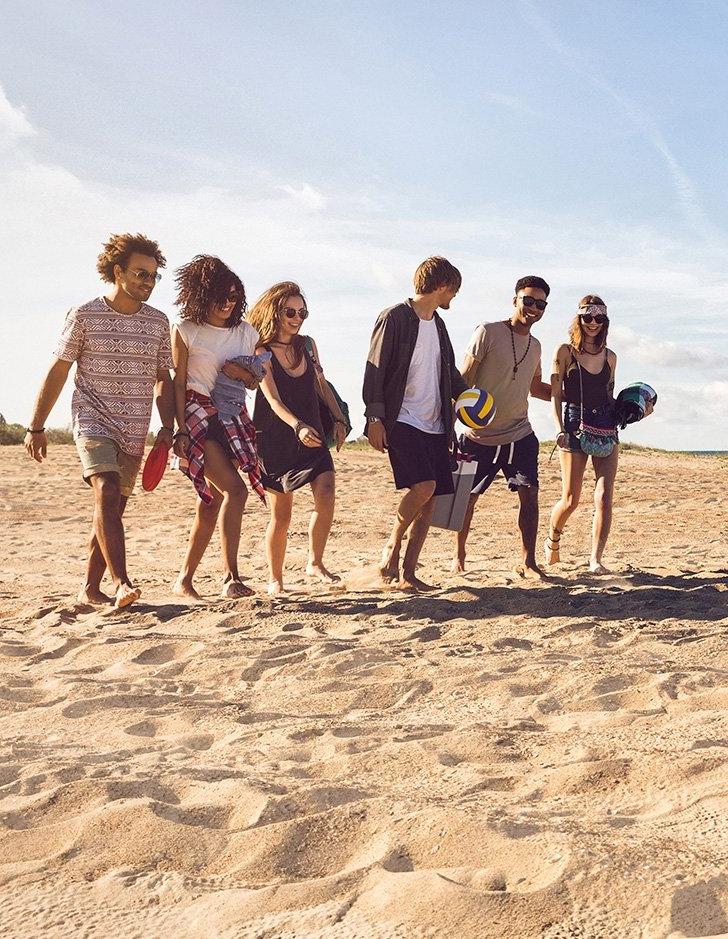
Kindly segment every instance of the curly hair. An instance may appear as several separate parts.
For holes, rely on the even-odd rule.
[[[446,258],[439,256],[433,256],[428,258],[420,264],[414,274],[413,283],[416,292],[421,295],[432,293],[442,287],[449,287],[459,290],[462,280],[460,272]]]
[[[570,343],[578,353],[582,351],[584,340],[584,336],[579,311],[569,325],[569,339]],[[596,305],[604,307],[604,313],[607,314],[607,307],[603,300],[597,295],[586,295],[579,300],[578,307],[578,311],[590,305]],[[607,319],[596,338],[597,348],[599,350],[603,349],[606,345],[609,325],[609,320]]]
[[[280,282],[271,287],[261,295],[250,310],[247,319],[259,333],[261,345],[265,345],[276,339],[281,316],[288,300],[294,297],[300,297],[305,303],[305,297],[299,285],[294,282]],[[292,365],[294,369],[299,366],[303,358],[305,343],[304,337],[299,334],[292,338],[292,346],[294,357]]]
[[[97,270],[104,282],[115,283],[114,268],[117,264],[122,268],[126,267],[133,253],[137,253],[145,255],[154,259],[159,267],[164,268],[166,264],[166,259],[162,253],[157,242],[140,233],[133,235],[130,233],[112,234],[103,246],[103,250],[97,260]]]
[[[218,258],[210,255],[197,255],[191,261],[177,269],[175,273],[175,283],[178,291],[175,304],[180,307],[180,318],[204,324],[212,307],[225,305],[232,289],[237,291],[239,298],[226,325],[231,328],[240,323],[247,309],[246,297],[243,284],[239,277]]]

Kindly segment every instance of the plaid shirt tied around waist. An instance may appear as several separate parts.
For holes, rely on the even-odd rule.
[[[208,419],[216,415],[225,431],[231,452],[234,456],[239,468],[248,475],[251,486],[265,505],[265,491],[261,479],[261,467],[256,448],[256,430],[244,405],[236,417],[223,417],[219,415],[210,398],[198,392],[188,389],[186,393],[185,417],[190,439],[186,467],[184,461],[180,461],[179,468],[192,481],[201,500],[207,504],[212,503],[212,494],[204,474],[204,446],[207,439]]]

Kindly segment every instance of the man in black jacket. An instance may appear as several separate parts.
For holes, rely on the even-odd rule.
[[[453,435],[453,402],[467,387],[455,364],[453,350],[445,325],[437,312],[438,308],[446,311],[461,286],[461,274],[443,257],[430,257],[419,266],[414,277],[415,297],[382,311],[375,324],[365,373],[363,393],[369,443],[380,452],[387,450],[394,475],[396,489],[408,489],[400,503],[390,538],[383,552],[380,570],[384,579],[400,581],[401,586],[418,590],[432,589],[416,577],[416,565],[430,526],[434,495],[453,493],[450,446]],[[401,545],[408,528],[409,534],[400,577],[399,573]]]

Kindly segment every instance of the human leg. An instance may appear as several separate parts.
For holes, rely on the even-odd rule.
[[[595,508],[592,531],[592,544],[589,568],[594,573],[609,573],[602,563],[602,557],[610,531],[612,518],[614,487],[618,465],[619,449],[616,445],[608,457],[593,457],[596,480],[594,495]]]
[[[432,495],[422,507],[409,527],[407,543],[402,568],[402,577],[400,583],[403,587],[419,590],[428,590],[433,589],[430,585],[424,582],[416,576],[417,563],[429,529],[434,507],[434,499]]]
[[[90,483],[94,492],[94,507],[93,530],[114,586],[115,606],[124,607],[129,605],[139,598],[141,590],[133,587],[128,577],[126,565],[125,538],[121,512],[121,497],[119,474],[112,472],[101,472],[90,477]]]
[[[291,519],[293,500],[293,493],[287,493],[277,492],[269,489],[266,494],[270,505],[270,518],[266,532],[266,553],[269,570],[269,579],[268,590],[269,594],[276,594],[283,591],[283,567],[287,543],[287,535]]]
[[[223,569],[223,597],[236,598],[251,595],[253,591],[242,582],[239,576],[237,558],[243,512],[247,498],[247,488],[224,449],[217,441],[208,439],[204,448],[205,477],[218,491],[222,496],[219,519]]]
[[[324,582],[333,582],[341,579],[327,570],[323,562],[323,555],[333,520],[335,503],[335,473],[331,471],[322,473],[314,478],[311,482],[311,487],[314,499],[314,509],[311,516],[309,527],[309,551],[306,572],[308,576],[316,577]]]
[[[380,572],[384,578],[399,580],[399,564],[402,541],[405,533],[433,497],[436,484],[433,479],[421,482],[415,483],[406,493],[400,502],[390,537],[383,551]],[[432,508],[430,507],[425,523],[425,531],[422,537],[423,542],[429,528]],[[416,552],[417,557],[422,547],[421,543]],[[421,529],[417,529],[417,534],[421,534]]]
[[[78,596],[79,602],[95,605],[103,605],[111,602],[112,598],[103,592],[100,585],[107,567],[98,539],[92,526],[89,545],[89,553],[87,564],[85,582]],[[121,494],[119,502],[119,513],[122,518],[129,498]]]
[[[561,496],[554,506],[551,513],[549,533],[545,548],[546,564],[551,564],[560,562],[559,547],[559,541],[564,528],[567,521],[578,505],[582,489],[584,472],[588,458],[581,450],[575,451],[559,450],[559,456],[561,468],[562,488]]]
[[[455,544],[455,554],[450,569],[455,573],[461,573],[465,572],[466,544],[472,523],[477,498],[489,488],[498,472],[501,447],[481,445],[464,435],[459,438],[458,446],[461,452],[476,461],[476,470],[473,480],[471,494],[466,511],[463,525],[460,531],[456,533]]]
[[[198,498],[195,515],[190,532],[187,548],[181,569],[172,587],[173,594],[194,599],[201,599],[193,585],[193,578],[212,537],[223,503],[223,495],[215,486],[211,484],[212,502],[208,504]]]
[[[451,566],[452,573],[462,573],[465,571],[466,549],[466,544],[472,523],[475,507],[479,496],[476,494],[471,494],[466,510],[462,528],[456,534],[455,545],[456,551]]]

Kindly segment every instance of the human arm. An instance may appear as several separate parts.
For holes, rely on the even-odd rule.
[[[614,394],[616,378],[616,371],[617,357],[615,353],[610,350],[607,350],[607,358],[610,368],[610,376],[607,389],[608,398],[612,401],[616,400]]]
[[[529,391],[531,396],[546,401],[550,401],[552,397],[552,387],[550,383],[545,383],[542,379],[542,371],[540,361],[531,383]]]
[[[169,449],[173,444],[173,434],[176,402],[173,382],[169,368],[158,368],[155,386],[155,402],[162,424],[152,449],[156,449],[163,445]]]
[[[297,437],[305,446],[314,447],[323,446],[323,442],[314,428],[297,418],[286,406],[282,401],[271,369],[268,369],[260,384],[259,393],[263,393],[271,408],[278,418],[293,429]]]
[[[479,360],[475,358],[472,354],[466,351],[464,358],[461,373],[463,379],[468,388],[474,387],[475,378],[479,364]]]
[[[386,411],[384,392],[386,374],[392,355],[395,344],[395,325],[389,311],[384,311],[378,318],[375,324],[370,343],[370,348],[366,364],[362,393],[367,421],[367,435],[370,445],[379,452],[383,452],[387,445],[387,437],[384,422]]]
[[[568,362],[568,345],[561,345],[555,350],[551,370],[551,390],[552,413],[557,433],[556,442],[560,445],[564,435],[562,407],[564,398],[563,391],[563,384]]]
[[[188,350],[181,333],[175,324],[172,331],[173,386],[174,407],[178,429],[174,439],[174,451],[177,456],[182,457],[186,456],[190,440],[186,424],[185,408],[188,359]]]
[[[317,347],[315,341],[309,337],[312,349],[312,356],[317,375],[318,393],[328,408],[334,421],[334,436],[337,452],[340,450],[350,429],[350,427],[330,386],[326,379],[321,365]]]
[[[65,384],[73,362],[56,358],[50,367],[44,379],[35,402],[28,431],[24,439],[24,445],[27,452],[33,459],[40,463],[47,455],[47,439],[45,431],[32,433],[31,430],[40,431],[54,406]]]
[[[230,360],[224,364],[221,370],[227,377],[243,383],[248,390],[256,390],[260,384],[260,380],[248,369],[233,360]]]

